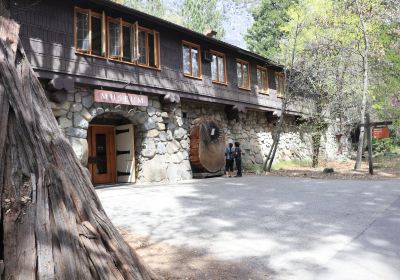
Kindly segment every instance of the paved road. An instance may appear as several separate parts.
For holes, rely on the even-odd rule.
[[[99,189],[98,194],[108,214],[116,225],[127,227],[136,232],[171,245],[195,248],[221,260],[243,264],[252,271],[252,279],[264,279],[267,272],[273,279],[296,280],[318,279],[353,280],[400,280],[400,181],[351,181],[255,176],[229,179],[223,178],[190,181],[174,185],[124,186]]]

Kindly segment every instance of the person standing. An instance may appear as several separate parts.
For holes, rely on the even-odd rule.
[[[233,144],[231,141],[228,146],[228,147],[225,148],[225,157],[226,161],[225,170],[225,175],[231,177],[233,176],[234,155],[234,151]]]
[[[242,172],[241,161],[242,151],[240,147],[240,143],[239,142],[235,142],[234,157],[236,165],[237,171],[237,175],[234,177],[242,177]]]

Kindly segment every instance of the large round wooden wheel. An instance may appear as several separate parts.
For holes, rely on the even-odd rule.
[[[205,118],[200,118],[195,120],[190,132],[190,160],[194,172],[203,172],[214,173],[220,171],[224,166],[225,159],[224,154],[225,138],[221,124],[214,120]]]

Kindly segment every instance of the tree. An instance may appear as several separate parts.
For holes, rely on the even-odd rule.
[[[166,10],[162,1],[163,0],[113,0],[118,3],[138,10],[146,13],[160,18],[164,18],[166,13]]]
[[[224,29],[222,25],[223,17],[219,10],[217,6],[217,0],[202,1],[192,0],[184,0],[182,6],[181,11],[181,15],[183,19],[183,25],[188,28],[198,32],[203,33],[213,30],[217,32],[216,38],[222,39],[224,35]]]
[[[260,42],[253,47],[272,54],[276,51],[275,57],[288,68],[291,64],[297,73],[288,82],[287,86],[291,95],[300,94],[305,94],[313,97],[304,105],[311,107],[306,116],[307,120],[304,126],[313,135],[313,166],[317,163],[320,141],[322,134],[329,125],[335,127],[337,136],[341,136],[345,131],[349,132],[349,128],[360,122],[360,115],[364,119],[368,97],[371,91],[375,86],[369,88],[370,78],[368,74],[371,70],[370,60],[381,61],[382,55],[386,50],[385,45],[377,39],[382,32],[384,25],[389,25],[394,20],[389,20],[385,14],[391,11],[387,6],[387,2],[368,0],[368,6],[364,0],[362,7],[359,0],[355,1],[332,1],[300,0],[287,5],[286,11],[275,11],[281,15],[279,23],[269,19],[275,13],[266,9],[263,14],[258,14],[258,19],[252,27],[268,28],[273,27],[272,37],[265,40],[263,32],[248,32],[248,42]],[[297,33],[295,56],[293,60],[288,60],[288,54],[294,46],[291,42],[294,37]],[[364,17],[360,19],[360,12],[365,13]],[[366,38],[369,44],[366,51],[366,43]],[[300,23],[300,32],[296,32]],[[363,144],[358,145],[362,151]],[[366,23],[363,29],[362,22]],[[379,67],[379,72],[384,68]],[[360,5],[358,10],[356,3]],[[394,79],[391,84],[395,84]]]
[[[287,13],[290,6],[297,3],[297,0],[262,0],[260,4],[254,8],[252,14],[254,21],[253,25],[249,28],[247,33],[244,38],[249,49],[254,52],[269,58],[279,60],[280,48],[279,43],[281,39],[287,35],[281,28],[284,24],[288,22],[289,18]]]
[[[101,205],[86,170],[77,159],[70,144],[61,131],[53,115],[43,89],[28,61],[18,37],[19,26],[14,22],[6,18],[6,1],[0,1],[0,88],[0,203],[1,207],[0,218],[1,241],[0,251],[5,260],[0,260],[0,278],[5,279],[139,279],[156,279],[155,275],[149,271],[112,224]]]

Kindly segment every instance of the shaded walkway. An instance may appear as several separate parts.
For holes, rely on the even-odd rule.
[[[98,193],[105,208],[114,223],[156,241],[163,242],[169,245],[196,249],[218,260],[239,263],[249,270],[254,272],[252,276],[269,274],[275,279],[329,279],[365,279],[400,279],[400,237],[400,220],[399,213],[400,181],[349,181],[275,177],[261,177],[255,176],[229,179],[222,178],[193,181],[173,185],[131,186],[114,187],[99,189]],[[348,272],[358,268],[359,273],[347,278]]]

